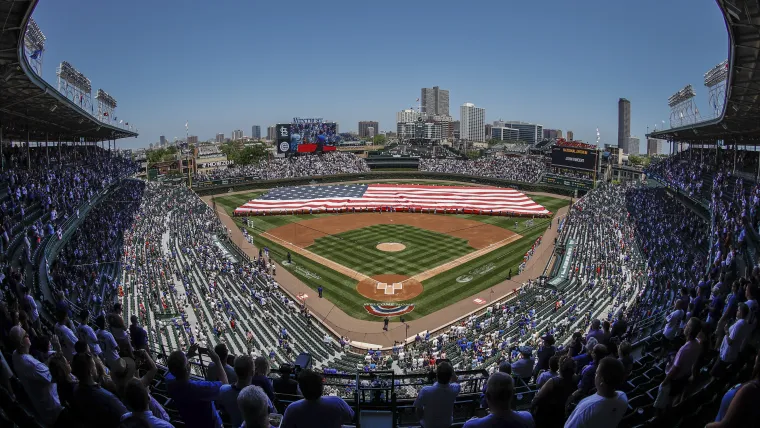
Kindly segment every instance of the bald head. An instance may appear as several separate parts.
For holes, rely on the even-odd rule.
[[[511,376],[502,372],[496,372],[489,377],[487,383],[486,397],[490,409],[502,409],[506,410],[510,408],[510,404],[514,393],[514,382]]]

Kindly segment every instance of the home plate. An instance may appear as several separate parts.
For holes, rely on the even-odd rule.
[[[485,299],[477,298],[473,300],[473,302],[479,305],[482,305],[486,303]]]

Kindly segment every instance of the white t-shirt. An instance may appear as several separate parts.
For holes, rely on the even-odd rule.
[[[565,428],[602,428],[617,427],[627,410],[627,397],[623,391],[616,391],[618,396],[611,398],[606,398],[596,394],[583,399],[574,410],[565,424]]]
[[[28,303],[31,308],[30,319],[32,322],[36,322],[39,318],[39,314],[38,309],[36,303],[34,299],[31,295],[28,295],[24,297],[24,299]]]
[[[424,409],[424,413],[422,423],[423,428],[449,428],[453,422],[453,409],[456,398],[460,391],[460,385],[456,383],[451,383],[447,385],[442,385],[436,382],[434,385],[424,387],[420,392],[414,403],[415,408],[420,408]]]
[[[675,338],[680,328],[680,322],[684,315],[683,310],[679,309],[674,311],[666,317],[666,325],[663,331],[663,335],[668,339],[671,340]]]
[[[59,414],[62,409],[58,395],[56,385],[52,381],[52,377],[47,366],[28,354],[20,354],[15,351],[12,355],[13,366],[27,396],[34,398],[31,400],[39,418],[47,424],[53,424],[56,420]]]
[[[79,340],[86,341],[91,351],[97,355],[101,355],[101,348],[97,337],[93,329],[89,325],[85,324],[80,324],[77,329],[77,333]]]
[[[101,346],[102,352],[108,366],[119,359],[118,346],[112,334],[104,329],[99,329],[96,334]]]
[[[78,340],[77,336],[73,332],[69,327],[63,324],[57,323],[54,328],[55,332],[58,337],[61,346],[61,350],[63,354],[68,361],[71,361],[73,357],[75,349],[75,345]]]
[[[724,336],[720,349],[720,357],[722,361],[729,363],[734,362],[737,358],[744,344],[752,332],[750,324],[745,319],[739,319],[730,327],[728,335]],[[728,344],[728,340],[729,336],[732,341],[731,345]]]

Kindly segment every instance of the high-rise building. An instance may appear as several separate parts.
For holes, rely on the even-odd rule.
[[[192,144],[197,146],[198,142],[198,137],[196,136],[190,135],[192,136],[188,136],[187,141],[188,145]]]
[[[640,139],[637,137],[630,137],[628,140],[626,148],[630,151],[624,151],[624,153],[631,155],[640,155]]]
[[[659,154],[663,154],[664,148],[665,140],[652,138],[647,138],[647,156],[650,156]]]
[[[574,136],[573,131],[569,130],[568,132],[567,130],[567,141],[574,141]]]
[[[453,119],[451,116],[443,115],[433,116],[433,121],[441,126],[441,139],[453,139]]]
[[[276,141],[277,137],[276,128],[276,126],[268,126],[267,131],[267,140],[271,141],[272,142]]]
[[[502,120],[493,122],[493,127],[503,127],[515,129],[519,131],[519,139],[528,143],[533,144],[542,140],[543,138],[543,126],[541,125],[518,121],[500,121]]]
[[[374,138],[376,134],[375,127],[369,126],[366,130],[367,135],[365,136],[368,138]]]
[[[231,140],[234,141],[235,141],[239,140],[243,138],[243,131],[241,130],[233,130],[232,133]]]
[[[561,130],[549,129],[543,129],[543,138],[546,139],[556,139],[561,138]]]
[[[373,137],[374,135],[369,135],[368,128],[373,128],[375,134],[379,131],[379,125],[377,121],[360,121],[358,124],[358,133],[359,137],[367,138],[368,137]]]
[[[160,135],[160,140],[159,145],[160,147],[164,147],[167,143],[166,137],[162,135],[161,137]]]
[[[490,124],[485,124],[485,138],[486,140],[491,139],[492,133],[492,125]]]
[[[407,123],[416,122],[420,114],[413,109],[406,109],[396,113],[397,120],[395,121],[398,123]]]
[[[474,141],[485,141],[485,109],[476,107],[473,103],[465,103],[460,108],[460,138],[465,140]]]
[[[519,139],[519,131],[513,128],[505,127],[494,126],[491,130],[492,134],[492,139],[504,141],[513,141]]]
[[[630,141],[631,133],[630,125],[631,115],[631,106],[630,101],[624,98],[620,98],[618,102],[618,146],[623,152],[627,154],[629,153],[638,154],[638,151],[634,152],[629,149],[628,145]]]
[[[258,125],[253,125],[252,128],[251,138],[258,140],[261,139],[261,127]]]
[[[432,88],[422,88],[421,93],[421,111],[423,114],[434,115],[440,115],[449,116],[449,91],[440,89],[437,85]]]
[[[214,140],[218,143],[224,143],[224,134],[222,133],[217,133],[216,136],[216,140]]]
[[[461,122],[459,121],[455,121],[451,122],[451,135],[453,139],[460,139],[461,135]]]

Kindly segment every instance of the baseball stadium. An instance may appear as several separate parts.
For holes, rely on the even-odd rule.
[[[631,100],[618,98],[619,145],[585,142],[533,123],[500,120],[485,125],[485,110],[465,101],[460,122],[436,110],[448,111],[449,90],[422,87],[417,107],[398,112],[395,131],[379,133],[378,121],[359,121],[359,133],[341,131],[339,121],[293,117],[268,105],[272,118],[266,136],[244,138],[242,130],[200,142],[183,118],[185,138],[161,139],[144,149],[126,148],[141,134],[124,103],[71,64],[85,62],[104,83],[106,73],[81,56],[46,65],[45,58],[93,52],[92,37],[67,50],[47,40],[64,12],[83,17],[112,33],[95,32],[99,65],[117,64],[125,79],[139,78],[126,49],[111,47],[113,33],[138,29],[151,42],[175,20],[201,34],[215,18],[196,12],[247,6],[199,3],[182,9],[200,19],[195,27],[154,1],[144,29],[125,18],[148,2],[110,9],[97,2],[84,7],[34,0],[0,0],[0,427],[374,428],[583,427],[757,427],[760,369],[760,74],[760,0],[707,1],[728,41],[728,51],[704,75],[688,67],[671,67],[667,72],[705,80],[702,101],[690,83],[669,97],[670,122],[648,131],[646,158],[631,133]],[[179,107],[158,102],[159,83],[141,101],[170,111]],[[196,68],[216,79],[224,70],[200,64]],[[190,71],[173,59],[171,80]],[[290,10],[288,30],[296,32],[300,17]],[[703,101],[714,111],[703,116],[696,106]],[[78,23],[65,20],[65,31],[80,31]],[[588,13],[591,6],[580,3],[571,7]],[[337,114],[322,100],[323,113]],[[242,42],[222,34],[227,45]],[[209,101],[200,116],[217,107]]]
[[[410,321],[432,314],[452,303],[470,298],[472,309],[519,287],[520,274],[540,258],[532,259],[555,213],[569,205],[569,198],[543,195],[528,196],[514,192],[531,204],[537,214],[492,211],[454,214],[465,210],[464,205],[441,208],[414,208],[389,207],[365,208],[336,208],[337,213],[327,212],[304,214],[237,216],[249,213],[247,206],[263,194],[244,192],[238,194],[213,197],[213,202],[241,225],[255,248],[265,248],[280,260],[285,270],[312,290],[299,294],[317,298],[319,288],[323,288],[323,297],[352,318],[380,322],[387,316],[398,322],[400,314]],[[390,184],[393,191],[447,190],[463,189],[468,193],[491,188],[474,186],[463,188],[450,183],[441,185]],[[367,185],[317,186],[344,189],[351,187],[367,188]],[[440,325],[446,318],[431,322]]]

